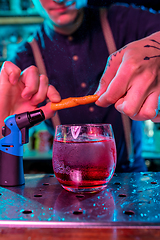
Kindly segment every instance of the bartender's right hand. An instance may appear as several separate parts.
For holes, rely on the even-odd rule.
[[[10,62],[7,61],[3,63],[2,68],[0,74],[0,97],[1,101],[0,114],[0,126],[7,116],[28,111],[32,111],[38,109],[38,104],[42,102],[47,98],[53,102],[58,102],[62,99],[59,94],[55,88],[51,85],[49,85],[48,78],[44,75],[39,75],[38,69],[34,66],[29,67],[22,72],[17,66]],[[44,112],[46,119],[53,117],[54,113],[50,106],[50,101],[45,106],[41,108]]]

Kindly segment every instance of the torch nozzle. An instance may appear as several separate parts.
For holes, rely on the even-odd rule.
[[[28,113],[28,115],[29,121],[32,126],[44,120],[45,118],[43,111],[41,109],[39,110],[33,111]]]
[[[16,115],[16,122],[19,129],[25,128],[29,128],[42,121],[46,119],[45,118],[43,111],[40,109],[41,110],[30,111],[32,112],[27,112],[19,114]]]

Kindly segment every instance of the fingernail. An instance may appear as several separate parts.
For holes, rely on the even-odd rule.
[[[22,96],[24,97],[22,98],[27,99],[31,99],[31,96],[28,94],[26,94]]]
[[[61,101],[61,95],[60,97],[59,93],[55,93],[52,97],[54,101],[58,102]]]
[[[153,119],[157,117],[158,113],[158,109],[155,109],[155,117],[151,118]]]
[[[123,107],[124,103],[121,104],[116,107],[116,108],[119,112],[124,114],[123,109]]]
[[[101,98],[100,96],[96,102],[97,107],[98,106],[105,107],[109,107],[111,104],[107,102],[106,103],[105,97],[101,96]]]

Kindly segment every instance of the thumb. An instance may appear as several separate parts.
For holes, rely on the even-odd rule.
[[[121,64],[123,55],[122,55],[120,51],[118,52],[116,52],[110,55],[107,61],[107,63],[105,69],[101,78],[100,81],[99,85],[95,93],[96,94],[100,96],[98,100],[96,102],[97,105],[102,106],[103,106],[104,97],[104,93],[106,93],[109,86],[112,81],[116,75],[118,71],[120,64]]]
[[[52,118],[55,114],[56,112],[51,109],[51,102],[48,102],[46,105],[41,107],[42,111],[44,112],[45,118],[46,119]]]

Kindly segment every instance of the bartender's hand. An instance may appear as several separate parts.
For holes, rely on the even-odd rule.
[[[43,75],[39,75],[38,69],[34,66],[29,67],[25,71],[21,72],[21,71],[17,66],[10,62],[4,62],[0,74],[0,100],[1,98],[0,105],[0,128],[3,123],[2,123],[6,117],[10,115],[27,111],[32,111],[37,109],[38,104],[42,102],[47,98],[53,102],[58,102],[62,99],[59,94],[54,87],[48,84],[48,78]],[[44,112],[46,119],[52,117],[54,114],[50,107],[50,102],[45,105],[45,106],[41,108]]]
[[[158,110],[158,100],[160,93],[160,32],[156,33],[139,41],[132,42],[110,56],[107,63],[106,68],[100,81],[100,83],[96,93],[100,96],[100,97],[96,103],[99,106],[106,107],[114,103],[116,108],[120,113],[121,112],[127,115],[132,119],[137,120],[142,120],[151,119],[154,121],[160,121],[160,117],[157,116]]]

